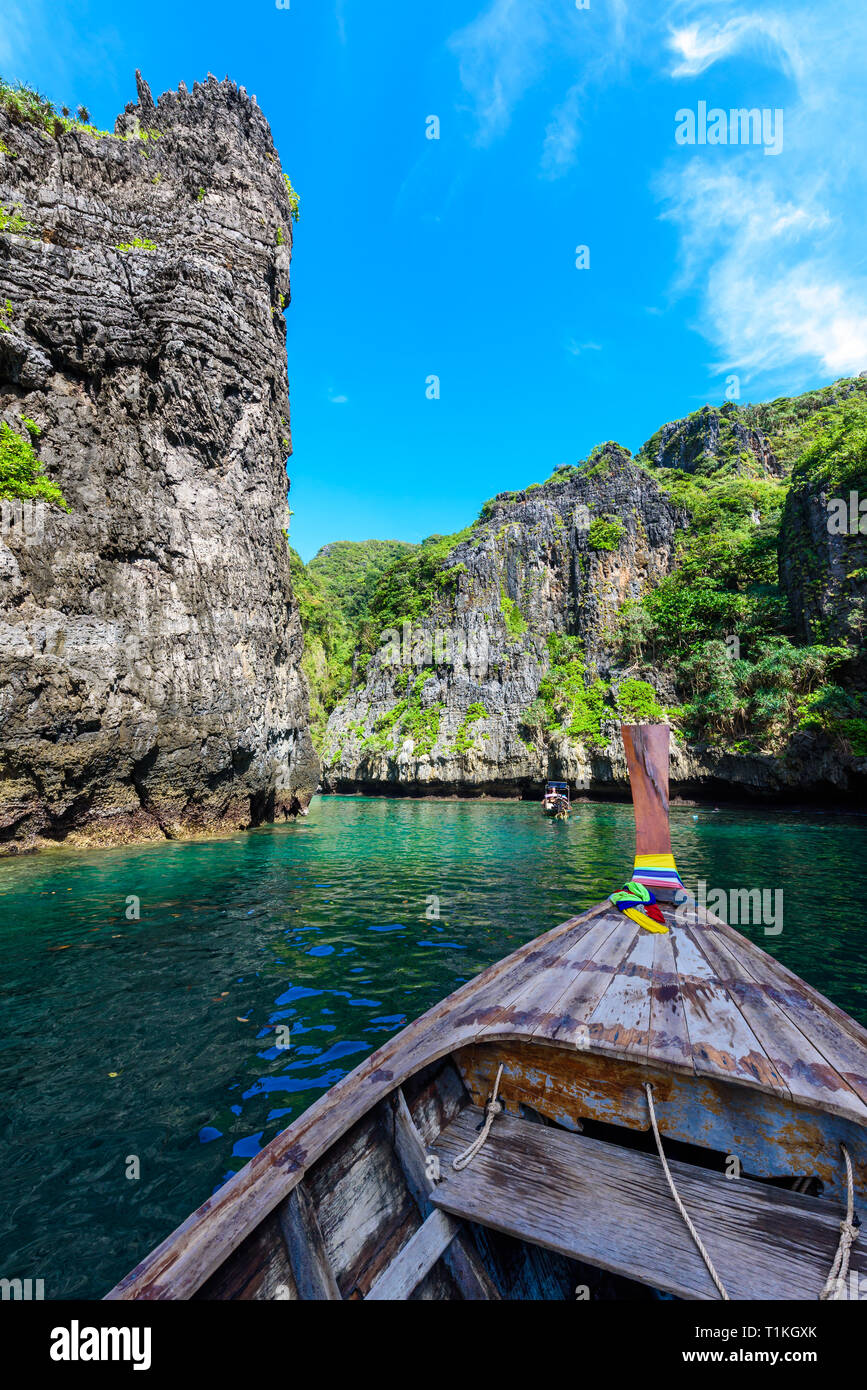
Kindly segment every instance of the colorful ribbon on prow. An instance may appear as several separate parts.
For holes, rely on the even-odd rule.
[[[644,885],[632,879],[623,888],[612,894],[609,899],[617,909],[647,931],[655,933],[666,933],[668,929],[663,914],[657,905],[654,893]]]

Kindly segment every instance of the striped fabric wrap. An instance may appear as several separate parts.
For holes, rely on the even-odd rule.
[[[634,881],[656,892],[660,889],[678,890],[685,888],[677,871],[673,854],[656,854],[654,855],[636,855],[634,870],[632,877]]]

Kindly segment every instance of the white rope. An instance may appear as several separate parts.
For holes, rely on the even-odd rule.
[[[855,1222],[854,1209],[854,1186],[852,1162],[845,1144],[840,1144],[846,1165],[847,1185],[847,1202],[846,1217],[840,1224],[840,1238],[832,1267],[823,1290],[819,1297],[819,1301],[835,1301],[845,1298],[845,1284],[852,1246],[858,1235],[858,1227]]]
[[[503,1107],[502,1103],[497,1100],[498,1091],[504,1064],[500,1064],[491,1097],[485,1107],[486,1119],[479,1135],[465,1151],[452,1160],[453,1169],[460,1170],[469,1164],[484,1144],[487,1138],[496,1115],[502,1111]]]
[[[846,1217],[840,1224],[840,1239],[831,1270],[819,1301],[842,1299],[845,1295],[845,1282],[848,1271],[852,1246],[857,1238],[858,1232],[854,1211],[854,1182],[851,1158],[845,1144],[840,1144],[846,1165],[847,1187],[847,1202]],[[658,1153],[671,1195],[723,1301],[731,1301],[726,1289],[714,1266],[710,1256],[691,1219],[677,1190],[664,1153],[652,1096],[652,1084],[644,1083],[651,1123]],[[503,1109],[502,1103],[497,1099],[503,1068],[500,1063],[491,1096],[485,1106],[485,1121],[477,1138],[459,1155],[452,1160],[453,1169],[460,1171],[470,1163],[486,1142],[494,1120]]]
[[[652,1087],[650,1083],[645,1084],[651,1122],[658,1152],[671,1194],[682,1217],[723,1300],[731,1301],[723,1283],[716,1271],[709,1254],[695,1228],[676,1189],[663,1149],[652,1098]]]

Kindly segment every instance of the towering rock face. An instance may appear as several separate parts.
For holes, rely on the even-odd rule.
[[[289,297],[290,197],[264,116],[241,88],[210,80],[154,100],[139,78],[139,102],[118,119],[113,135],[57,127],[53,134],[0,112],[0,205],[7,213],[0,246],[0,418],[22,437],[30,426],[44,470],[61,489],[70,509],[4,507],[0,544],[0,851],[51,841],[112,842],[242,826],[306,808],[319,774],[308,731],[299,618],[293,601],[285,536],[286,456],[290,450],[284,309]]]
[[[684,418],[664,425],[643,447],[640,454],[651,466],[662,468],[673,468],[692,474],[729,472],[760,476],[779,476],[783,471],[769,440],[763,431],[745,422],[738,406],[730,402],[721,408],[706,406]]]
[[[619,445],[604,445],[587,470],[566,469],[547,483],[516,494],[503,494],[486,506],[484,520],[448,556],[435,580],[439,597],[423,620],[380,634],[380,646],[367,665],[365,683],[353,690],[331,715],[325,736],[326,785],[332,790],[395,791],[513,795],[551,775],[591,783],[611,755],[616,727],[614,707],[588,709],[581,696],[572,701],[569,686],[600,690],[609,671],[604,636],[625,599],[634,598],[669,572],[674,562],[676,535],[687,519]],[[552,731],[536,715],[541,687],[553,708],[562,700],[564,717]],[[576,733],[582,718],[593,731],[590,740]]]
[[[780,574],[800,636],[809,642],[847,642],[853,653],[852,669],[862,686],[867,675],[867,655],[864,650],[867,627],[867,373],[835,385],[831,399],[840,412],[834,428],[795,464],[780,531]]]
[[[862,680],[867,674],[864,640],[867,629],[867,516],[859,514],[859,499],[865,498],[864,488],[834,487],[826,483],[798,478],[788,494],[780,539],[780,571],[793,614],[797,616],[799,634],[805,641],[847,642],[856,653],[857,669]]]

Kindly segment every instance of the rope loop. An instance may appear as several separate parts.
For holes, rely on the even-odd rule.
[[[484,1124],[479,1135],[473,1143],[452,1161],[453,1168],[459,1171],[470,1163],[485,1143],[494,1120],[503,1109],[502,1103],[497,1099],[504,1064],[500,1064],[496,1077],[492,1094],[485,1106],[485,1119]]]
[[[861,1223],[854,1211],[854,1182],[852,1162],[846,1145],[841,1143],[841,1149],[846,1165],[847,1199],[846,1216],[840,1223],[840,1237],[834,1260],[825,1285],[819,1297],[819,1301],[838,1301],[846,1298],[845,1287],[852,1247],[857,1237]]]

